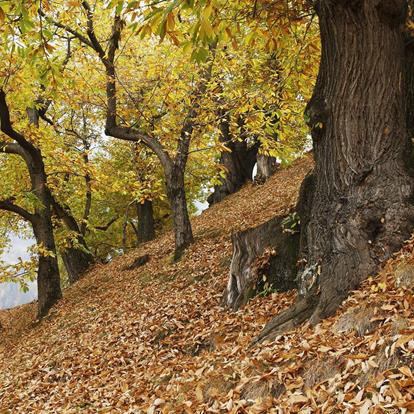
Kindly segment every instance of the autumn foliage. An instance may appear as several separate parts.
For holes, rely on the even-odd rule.
[[[412,241],[387,265],[379,276],[369,280],[345,302],[338,315],[313,328],[307,325],[280,336],[274,341],[249,348],[251,342],[269,318],[290,305],[295,292],[258,297],[237,313],[229,313],[220,306],[231,254],[230,233],[266,221],[276,212],[282,214],[295,204],[300,182],[312,165],[310,158],[295,163],[293,167],[279,172],[262,187],[249,186],[205,212],[193,222],[196,241],[181,262],[172,264],[167,258],[172,252],[171,233],[105,266],[97,265],[84,280],[66,290],[65,297],[46,320],[33,326],[34,304],[0,313],[3,328],[0,346],[0,380],[3,385],[0,397],[2,410],[27,413],[45,410],[51,412],[116,412],[185,413],[209,412],[250,413],[318,412],[385,413],[406,408],[409,413],[413,408],[413,292],[395,276],[402,263],[412,268],[413,246]],[[144,253],[148,253],[151,258],[148,264],[133,271],[123,269]],[[252,209],[252,199],[259,200]]]

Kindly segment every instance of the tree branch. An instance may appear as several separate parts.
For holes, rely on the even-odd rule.
[[[95,229],[98,230],[104,231],[108,230],[109,227],[118,220],[119,217],[117,216],[110,220],[106,225],[100,226],[95,226]]]
[[[15,141],[25,150],[29,152],[33,156],[38,157],[38,150],[28,141],[27,141],[23,135],[14,130],[10,118],[10,114],[8,106],[6,100],[6,95],[3,89],[0,89],[0,128],[2,132]]]
[[[168,168],[171,166],[172,162],[171,158],[162,145],[157,139],[146,134],[135,128],[124,127],[115,125],[110,125],[106,124],[105,134],[109,136],[127,141],[142,142],[148,147],[156,154],[164,168]]]
[[[191,106],[184,121],[180,134],[180,136],[177,147],[177,153],[175,163],[181,168],[185,168],[189,152],[191,138],[194,128],[194,122],[200,105],[199,102],[200,97],[206,93],[208,83],[210,80],[212,75],[212,71],[215,55],[216,44],[213,44],[210,49],[212,56],[210,61],[206,67],[201,72],[201,78],[192,93],[192,97],[190,103]]]
[[[105,52],[97,38],[95,34],[94,28],[93,17],[94,17],[93,12],[88,2],[86,1],[82,1],[82,7],[85,9],[87,17],[87,33],[91,44],[93,49],[98,53],[99,57],[103,60],[105,59]]]
[[[48,17],[41,11],[38,11],[54,25],[65,30],[74,36],[84,44],[95,50],[105,67],[107,76],[106,85],[107,108],[105,134],[112,137],[128,141],[138,142],[142,142],[156,154],[164,168],[168,170],[172,167],[172,161],[168,153],[159,141],[155,138],[136,128],[124,127],[117,124],[116,76],[115,61],[116,49],[118,49],[123,25],[120,16],[116,15],[112,26],[111,37],[109,41],[108,53],[107,57],[102,46],[96,37],[94,29],[93,17],[94,17],[92,9],[87,1],[82,1],[82,5],[86,12],[87,18],[87,30],[88,38],[68,26],[63,24]]]
[[[117,125],[117,111],[116,80],[115,55],[118,48],[123,24],[119,16],[115,16],[112,28],[112,34],[109,42],[108,57],[103,62],[106,68],[106,73],[107,77],[106,84],[106,91],[108,108],[107,109],[105,134],[109,136],[128,141],[141,141],[155,153],[159,159],[164,169],[169,170],[171,167],[172,161],[164,147],[156,138],[152,137],[136,128],[123,127]]]
[[[0,200],[0,210],[2,210],[12,212],[22,217],[23,219],[32,223],[34,222],[35,216],[36,215],[32,214],[23,208],[15,204],[14,203],[14,199],[15,198],[11,197],[9,198],[4,200]]]
[[[26,154],[20,145],[16,143],[0,142],[0,152],[3,152],[8,154],[12,154],[19,155],[24,158]]]
[[[80,33],[69,26],[61,23],[48,16],[41,10],[39,10],[39,15],[43,17],[50,23],[54,25],[55,27],[60,28],[71,34],[76,38],[82,43],[94,49],[93,45],[88,38],[84,36]]]

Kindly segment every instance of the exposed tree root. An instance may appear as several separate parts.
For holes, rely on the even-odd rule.
[[[298,297],[293,306],[278,315],[265,325],[261,333],[253,340],[251,345],[253,346],[266,340],[274,340],[279,335],[293,329],[311,318],[319,302],[319,295],[310,294],[305,297]]]

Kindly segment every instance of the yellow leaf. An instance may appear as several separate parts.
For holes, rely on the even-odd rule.
[[[167,16],[167,31],[173,31],[175,26],[175,17],[173,13],[171,11]]]
[[[212,4],[210,3],[208,3],[204,9],[202,13],[203,18],[208,19],[209,19],[212,13],[213,9]]]
[[[208,18],[206,18],[203,16],[201,20],[200,31],[200,35],[201,37],[204,35],[209,38],[213,37],[214,33],[213,27],[212,27],[210,22]]]
[[[384,292],[386,291],[387,287],[386,283],[385,282],[381,282],[379,283],[378,284],[378,288],[382,290]]]

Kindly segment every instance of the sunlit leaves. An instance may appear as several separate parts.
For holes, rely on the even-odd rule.
[[[158,3],[147,1],[98,0],[93,6],[94,33],[107,51],[114,15],[120,16],[124,23],[119,47],[116,52],[117,122],[123,126],[138,128],[158,141],[171,157],[175,157],[182,127],[191,108],[196,107],[186,178],[187,196],[190,206],[195,199],[205,197],[205,189],[219,182],[226,172],[217,162],[220,152],[228,151],[228,146],[220,141],[220,118],[227,116],[232,139],[260,143],[260,152],[287,163],[300,154],[307,138],[307,130],[302,114],[313,85],[319,52],[317,30],[307,7],[299,1],[291,2],[271,1],[243,2],[215,0],[169,0]],[[133,220],[133,204],[152,199],[156,206],[156,214],[164,225],[170,212],[166,203],[163,172],[154,154],[142,153],[143,145],[121,144],[104,137],[106,109],[105,70],[94,50],[78,41],[64,26],[88,38],[87,14],[79,0],[66,0],[61,4],[38,1],[21,0],[14,2],[0,1],[1,34],[2,38],[0,71],[6,90],[13,100],[13,119],[15,124],[42,152],[45,161],[50,189],[59,201],[68,205],[79,222],[87,225],[87,243],[104,258],[120,250],[124,217]],[[13,171],[3,190],[3,195],[12,195],[30,211],[35,207],[26,172],[14,158],[8,158],[3,171]],[[37,106],[41,102],[50,102],[47,115],[56,123],[53,127],[43,122],[39,131],[29,126],[26,117],[26,106]],[[57,243],[61,249],[73,241],[73,236],[56,221]],[[195,96],[196,87],[203,79],[207,61],[212,63],[212,75],[202,95]],[[92,209],[87,219],[83,218],[87,191],[92,192]],[[112,221],[113,225],[105,232],[97,229]],[[53,19],[59,19],[60,27],[53,25]],[[133,235],[129,233],[128,243],[133,243]]]

